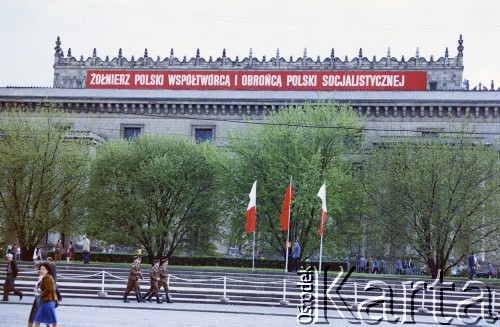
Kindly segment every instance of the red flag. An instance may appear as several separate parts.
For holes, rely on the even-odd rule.
[[[323,235],[323,225],[327,218],[326,196],[326,195],[326,183],[322,185],[317,195],[321,199],[322,203],[321,214],[319,230],[319,234],[322,235]]]
[[[245,230],[247,233],[252,232],[254,232],[256,228],[256,185],[257,181],[255,181],[251,189],[249,196],[250,199],[246,213],[247,221],[246,229]]]
[[[293,193],[292,186],[291,182],[290,182],[286,190],[286,192],[282,207],[280,216],[280,220],[281,230],[284,231],[288,231],[289,222],[290,214],[290,208],[291,202],[293,198]]]

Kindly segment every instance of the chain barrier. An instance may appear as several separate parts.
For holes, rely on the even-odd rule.
[[[282,299],[278,302],[284,306],[289,305],[289,301],[287,301],[287,285],[297,285],[298,280],[295,281],[285,278],[277,280],[267,281],[259,281],[243,280],[234,278],[230,278],[226,276],[206,279],[188,279],[169,274],[167,282],[169,285],[171,278],[181,282],[197,284],[201,284],[209,282],[222,282],[222,295],[220,299],[221,303],[229,303],[230,301],[227,295],[231,289],[228,287],[227,282],[243,284],[266,285],[282,285]],[[58,279],[68,280],[72,279],[81,280],[99,276],[101,279],[101,291],[98,293],[99,297],[106,297],[105,288],[105,280],[106,276],[119,280],[128,280],[128,276],[124,277],[117,276],[106,271],[104,270],[93,274],[85,275],[81,274],[69,275],[62,275],[58,274]],[[369,283],[367,282],[348,282],[343,284],[344,289],[347,289],[346,286],[351,286],[353,293],[353,307],[359,306],[358,299],[359,292],[358,288],[365,290]],[[419,309],[420,312],[427,312],[427,309],[425,308],[426,296],[425,290],[423,289],[421,303]],[[493,292],[493,307],[495,307],[496,297],[497,293]],[[144,280],[144,282],[148,282],[149,278]],[[236,291],[241,291],[241,289],[237,289]],[[371,281],[370,283],[377,282],[375,281]]]

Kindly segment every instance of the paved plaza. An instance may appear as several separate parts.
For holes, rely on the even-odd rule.
[[[197,304],[181,303],[167,304],[145,303],[134,303],[126,304],[120,301],[105,299],[82,299],[68,298],[56,309],[60,327],[80,327],[95,326],[112,327],[116,326],[139,327],[155,327],[159,325],[186,327],[212,327],[247,326],[251,327],[264,326],[303,326],[297,322],[297,307],[262,307],[214,304]],[[20,301],[11,296],[11,302],[0,302],[0,326],[11,327],[26,326],[27,320],[33,299],[32,297],[27,297]],[[333,312],[329,310],[329,326],[356,326]],[[417,316],[415,326],[439,325],[431,316]],[[475,326],[491,326],[494,325],[482,320]],[[370,321],[373,326],[374,321],[365,320],[362,324],[357,324],[357,326],[369,326]],[[383,322],[377,326],[397,326],[402,324],[394,324]],[[452,326],[464,324],[455,319]],[[325,324],[324,320],[320,318],[317,324]]]

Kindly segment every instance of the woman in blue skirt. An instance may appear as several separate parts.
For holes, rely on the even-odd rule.
[[[52,270],[51,266],[48,262],[44,262],[40,264],[40,275],[43,276],[42,280],[40,284],[40,305],[36,314],[34,318],[34,326],[40,326],[40,323],[51,324],[52,326],[57,327],[57,319],[55,311],[55,307],[57,299],[55,284],[54,280],[52,276]]]

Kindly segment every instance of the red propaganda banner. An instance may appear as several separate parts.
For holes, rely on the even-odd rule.
[[[423,71],[292,71],[184,71],[147,71],[115,70],[87,70],[86,88],[115,89],[164,89],[187,90],[311,90],[320,91],[343,90],[427,90],[427,72]]]

